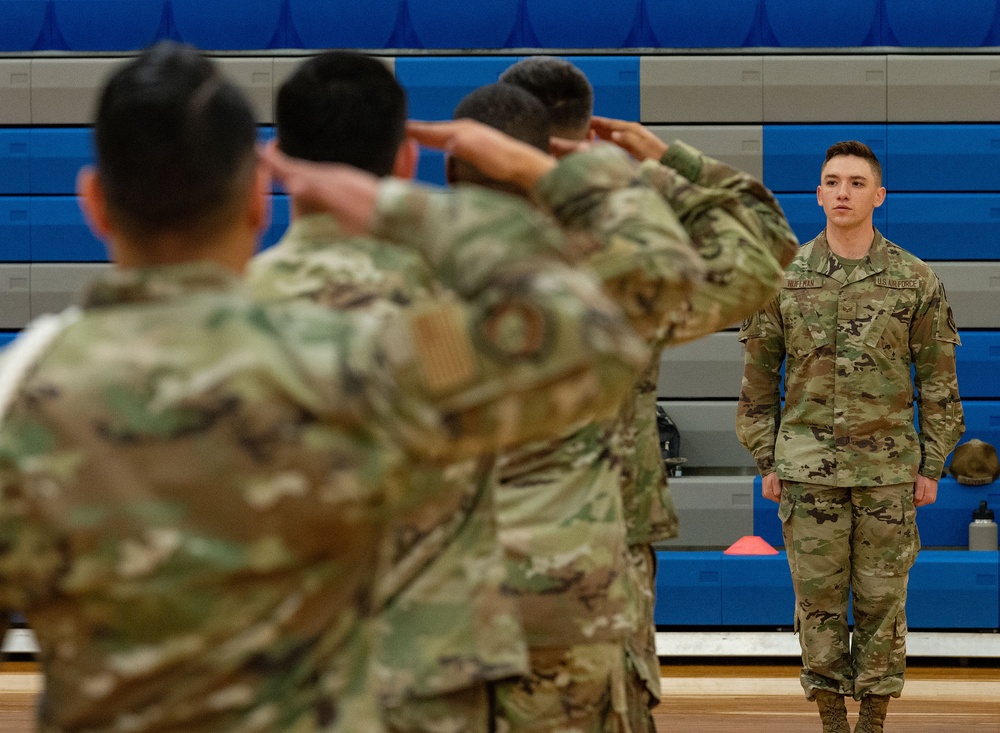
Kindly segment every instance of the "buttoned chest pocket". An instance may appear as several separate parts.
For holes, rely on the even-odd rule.
[[[875,287],[868,302],[858,309],[870,317],[870,322],[864,332],[864,342],[866,346],[892,358],[907,358],[909,353],[909,329],[917,302],[917,281],[885,278],[877,278]]]
[[[786,281],[780,300],[782,318],[785,325],[786,343],[786,352],[793,356],[801,357],[830,345],[832,341],[832,335],[827,322],[831,307],[835,307],[836,293],[823,289],[821,279],[790,279]]]

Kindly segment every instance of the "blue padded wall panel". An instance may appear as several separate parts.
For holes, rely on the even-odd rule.
[[[884,0],[884,12],[885,22],[882,45],[894,45],[918,47],[974,47],[983,45],[993,26],[997,9],[997,0],[966,0],[944,3],[939,0]]]
[[[421,120],[442,120],[451,119],[455,107],[464,96],[478,87],[496,82],[500,74],[521,57],[489,57],[435,58],[401,57],[396,59],[395,69],[396,77],[406,90],[409,101],[409,118]]]
[[[412,28],[424,48],[449,48],[494,49],[507,47],[517,24],[519,11],[519,0],[477,0],[473,3],[466,0],[408,0],[408,7]]]
[[[888,142],[886,160],[892,171],[892,192],[992,191],[1000,191],[1000,125],[974,124],[914,124],[910,125],[889,125],[887,135]]]
[[[398,20],[403,0],[367,0],[360,2],[353,0],[289,0],[289,11],[292,27],[305,48],[349,48],[375,49],[387,47]]]
[[[859,140],[869,145],[882,162],[884,186],[890,186],[890,166],[886,164],[887,134],[886,125],[765,125],[763,129],[764,151],[764,183],[774,192],[800,192],[815,191],[820,181],[820,172],[827,148],[839,141],[854,139]]]
[[[975,437],[996,447],[1000,447],[1000,400],[963,400],[963,406],[965,414],[966,431],[962,437],[962,443]]]
[[[48,0],[0,0],[0,51],[27,51],[33,49],[41,36],[45,23]]]
[[[660,46],[678,48],[737,48],[757,45],[759,0],[745,0],[735,3],[730,0],[646,0],[646,16],[652,32]]]
[[[1000,481],[983,486],[967,486],[960,484],[951,476],[947,474],[940,479],[936,503],[917,508],[917,522],[921,542],[924,547],[967,547],[969,537],[968,528],[972,518],[972,512],[978,508],[980,501],[986,500],[989,506],[1000,512]]]
[[[31,132],[31,181],[30,192],[36,194],[75,194],[76,178],[81,166],[93,164],[92,136],[90,128],[33,128]]]
[[[53,0],[53,8],[56,25],[68,48],[73,51],[124,51],[140,49],[151,44],[156,40],[166,6],[166,0]]]
[[[923,259],[931,261],[987,260],[1000,259],[1000,194],[902,194],[891,194],[882,208],[888,208],[888,228],[881,231],[891,240]]]
[[[722,552],[657,551],[656,602],[654,612],[654,620],[657,625],[720,625],[722,621],[721,590]]]
[[[21,194],[29,192],[30,178],[30,134],[28,129],[20,128],[0,129],[0,175],[0,194]]]
[[[421,148],[416,177],[417,180],[424,183],[442,186],[446,186],[445,167],[445,156],[443,152],[431,149]]]
[[[30,229],[31,213],[30,209],[31,199],[27,197],[9,196],[2,196],[0,200],[0,262],[25,262],[31,260],[30,237]]]
[[[722,620],[724,625],[751,626],[793,626],[795,610],[795,598],[786,554],[782,551],[777,555],[743,556],[722,555]]]
[[[8,345],[16,338],[18,334],[13,332],[0,332],[0,349],[2,349]]]
[[[640,58],[636,56],[568,56],[567,59],[583,71],[591,82],[594,92],[594,111],[596,115],[635,121],[640,120]]]
[[[611,4],[603,0],[525,0],[526,16],[529,25],[541,47],[559,49],[582,48],[618,48],[623,47],[640,18],[640,0],[621,0]]]
[[[961,331],[962,346],[956,350],[957,367],[961,396],[965,398],[1000,398],[1000,331]]]
[[[271,196],[271,219],[268,227],[261,236],[259,252],[276,244],[282,237],[288,229],[290,222],[289,197],[283,194]]]
[[[30,200],[31,220],[31,260],[35,262],[101,262],[109,260],[103,244],[93,236],[86,224],[76,198],[72,196],[53,196],[49,197],[35,197]]]
[[[843,6],[821,0],[763,0],[763,35],[764,45],[775,45],[783,47],[854,47],[880,44],[880,0],[853,0],[847,13]]]
[[[817,236],[825,227],[826,220],[823,209],[818,205],[815,193],[792,194],[785,193],[776,196],[793,230],[802,244],[806,243]],[[895,199],[885,203],[874,212],[874,224],[887,238],[887,210],[891,203],[895,203]]]
[[[909,575],[906,610],[908,627],[912,629],[996,629],[1000,620],[1000,597],[998,579],[1000,568],[997,552],[934,551],[920,553]]]
[[[184,41],[205,50],[251,50],[268,48],[279,30],[283,0],[213,0],[171,0],[174,20],[178,33]]]

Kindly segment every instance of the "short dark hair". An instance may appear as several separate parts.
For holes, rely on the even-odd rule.
[[[517,62],[501,74],[499,81],[520,87],[531,93],[542,102],[549,111],[553,131],[576,130],[589,126],[593,110],[593,89],[585,74],[577,67],[564,59],[548,56],[534,56]]]
[[[454,119],[469,118],[490,126],[514,138],[548,153],[549,149],[550,116],[545,106],[534,95],[519,87],[504,83],[495,83],[478,88],[464,97],[455,108]]]
[[[854,156],[866,160],[870,166],[876,182],[876,186],[882,186],[882,167],[876,155],[868,145],[856,140],[838,142],[828,148],[821,171],[832,158],[844,156]]]
[[[165,40],[147,50],[110,76],[99,99],[94,130],[98,175],[111,217],[132,235],[153,235],[169,231],[210,231],[230,223],[242,208],[242,195],[253,184],[256,161],[256,126],[251,106],[242,93],[222,77],[216,66],[190,47]]]
[[[361,54],[340,51],[325,53],[303,62],[291,77],[282,84],[277,95],[275,117],[279,148],[290,156],[315,161],[349,164],[381,177],[392,172],[399,148],[404,138],[407,109],[405,93],[386,66],[378,60]]]

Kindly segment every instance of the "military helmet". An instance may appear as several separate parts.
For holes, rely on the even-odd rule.
[[[951,473],[960,484],[975,486],[988,484],[997,479],[1000,474],[1000,463],[995,447],[978,439],[972,439],[956,448],[949,468]]]

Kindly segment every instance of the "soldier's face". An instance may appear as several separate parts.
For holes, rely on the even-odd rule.
[[[883,203],[886,193],[885,188],[878,185],[870,165],[865,159],[855,156],[838,156],[827,162],[822,171],[821,183],[817,190],[817,199],[819,204],[825,211],[828,222],[836,226],[848,228],[871,222],[873,211]]]

